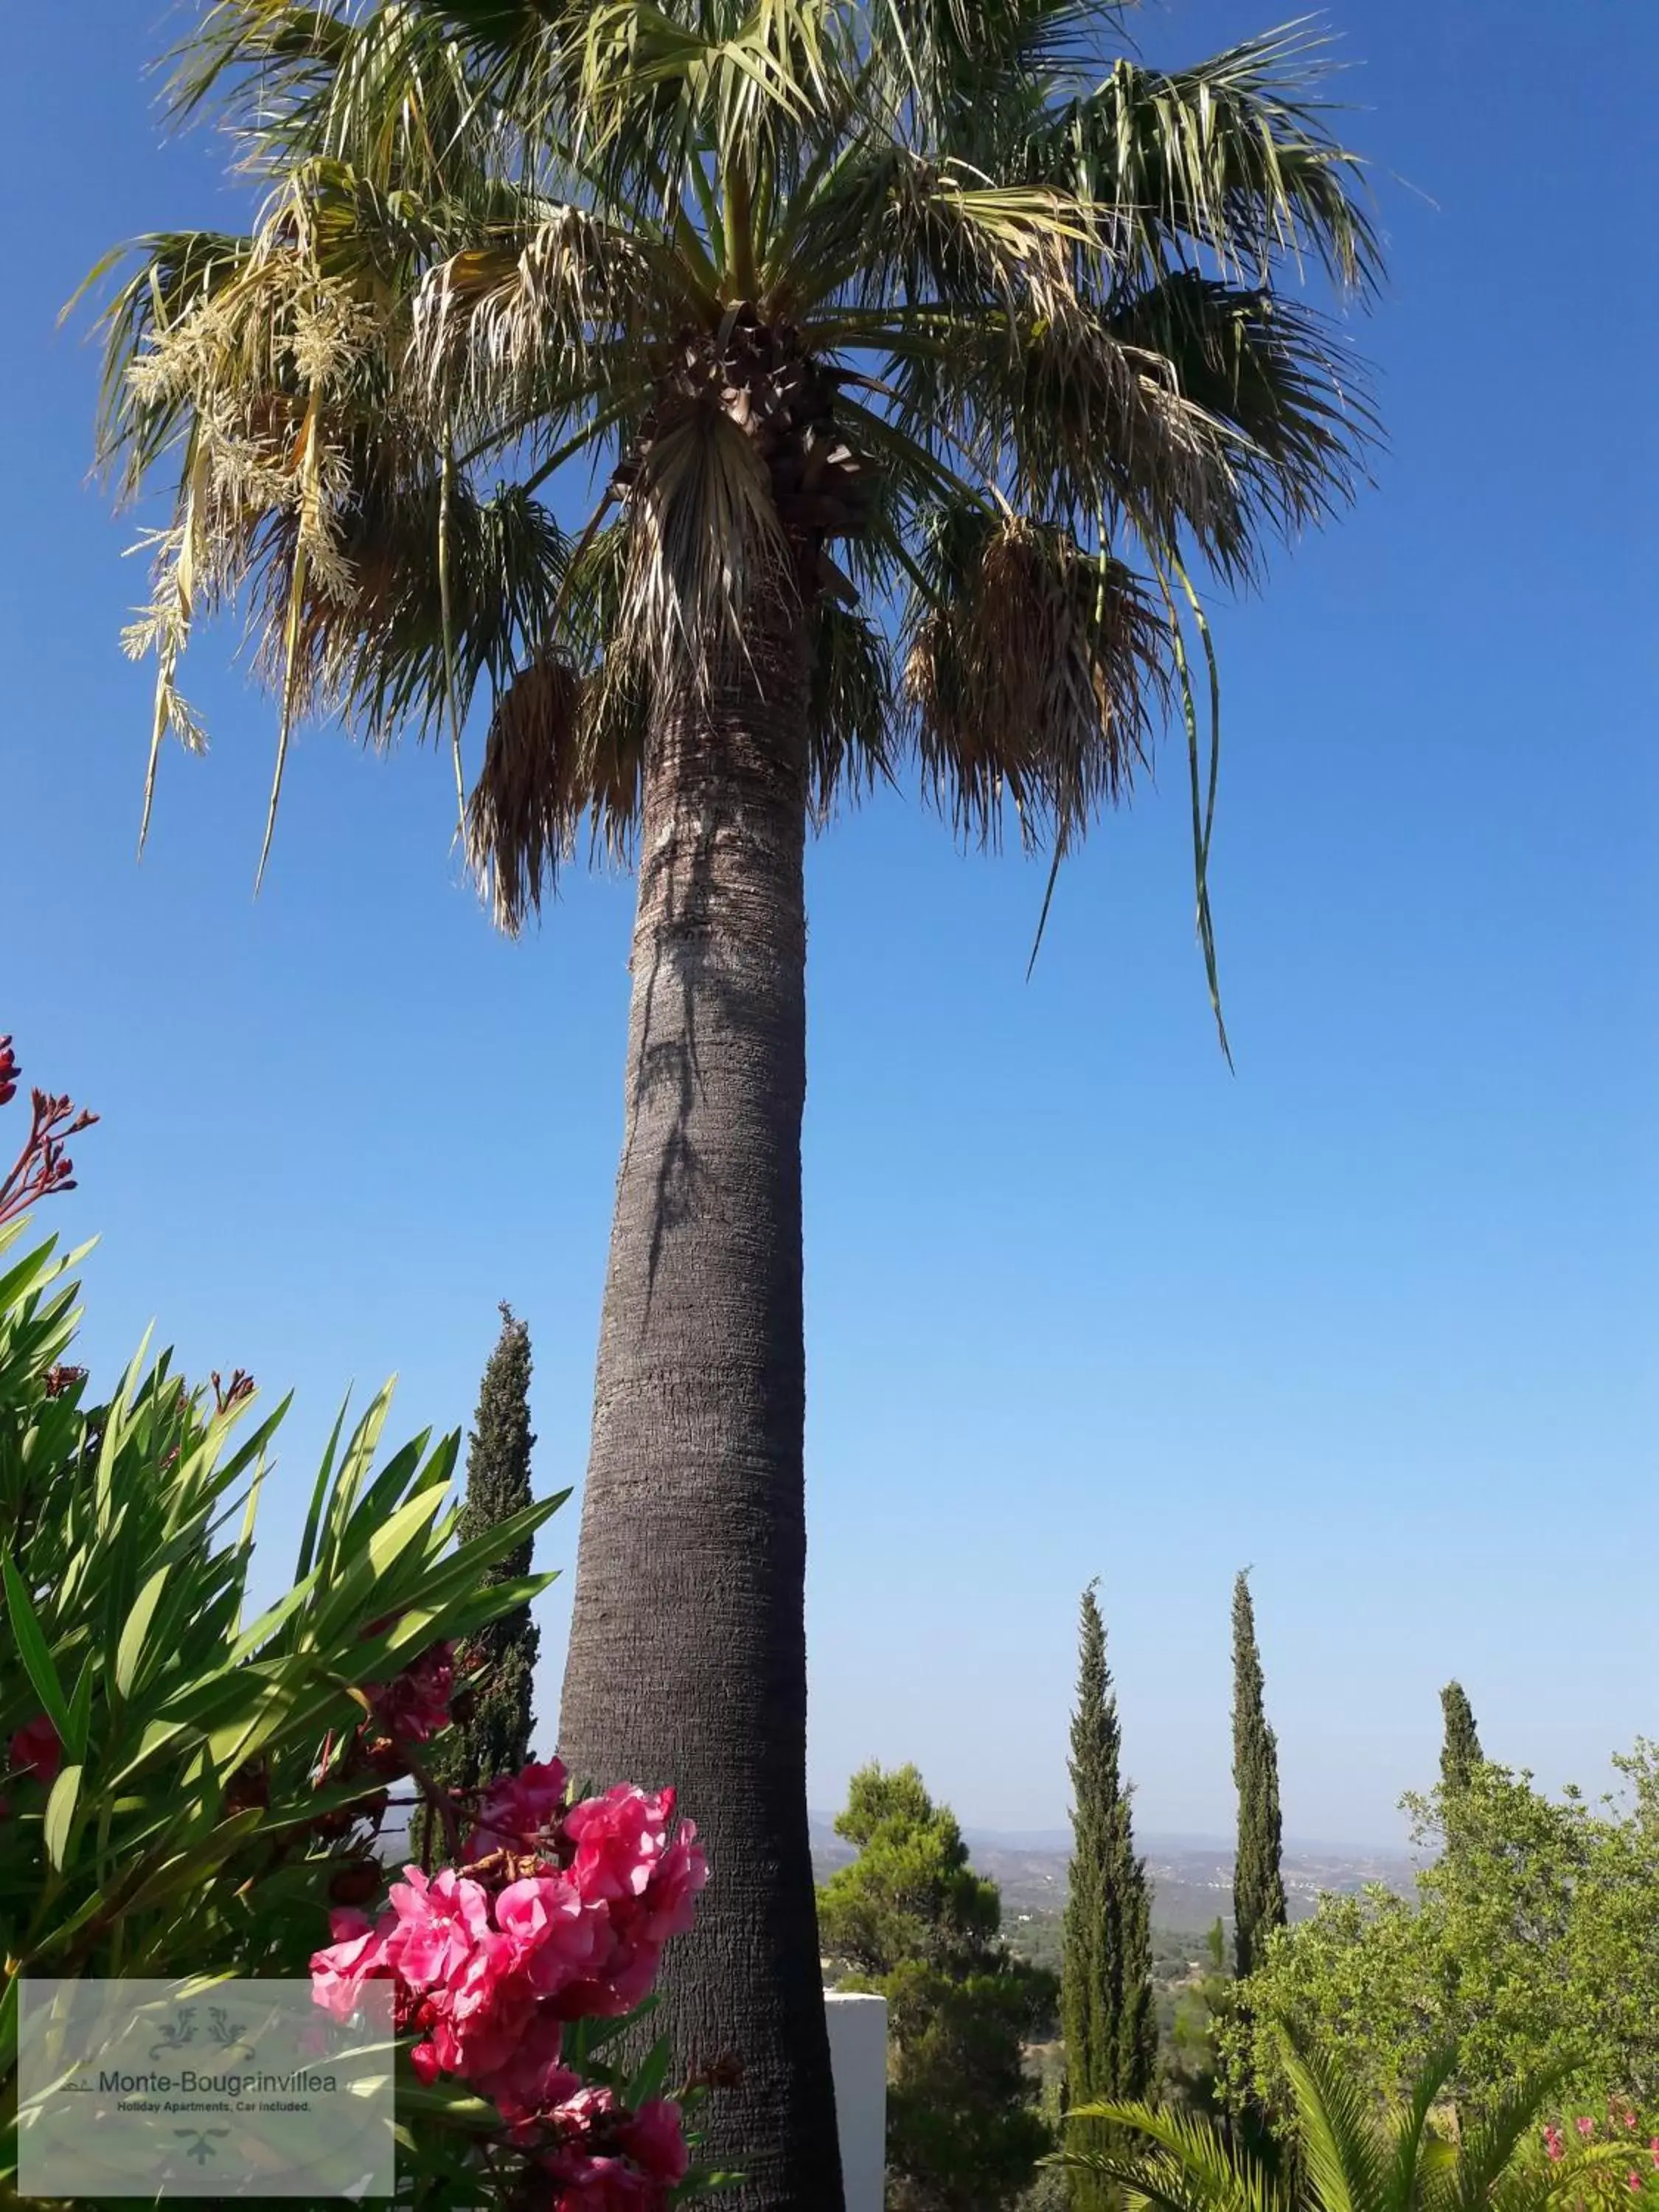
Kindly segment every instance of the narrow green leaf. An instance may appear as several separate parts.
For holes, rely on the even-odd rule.
[[[64,1765],[53,1783],[44,1817],[44,1839],[51,1866],[61,1871],[65,1864],[70,1833],[78,1801],[83,1769],[80,1763]]]
[[[118,1694],[124,1698],[131,1695],[144,1651],[146,1638],[171,1570],[164,1565],[150,1576],[137,1595],[123,1627],[116,1655],[114,1681]]]
[[[23,1582],[9,1554],[0,1554],[0,1577],[3,1582],[8,1611],[21,1658],[44,1709],[64,1743],[68,1744],[71,1726],[69,1707],[52,1662],[50,1651]]]

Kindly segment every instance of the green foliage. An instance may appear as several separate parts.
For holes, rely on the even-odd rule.
[[[1001,1905],[996,1885],[973,1872],[956,1817],[945,1807],[935,1808],[914,1765],[887,1772],[873,1763],[853,1777],[848,1808],[836,1820],[836,1831],[860,1847],[860,1858],[835,1873],[818,1892],[820,1939],[824,1953],[867,1976],[886,1976],[907,1963],[919,1961],[955,1972],[967,1972],[988,1954],[999,1934]]]
[[[447,1499],[458,1441],[420,1436],[375,1468],[391,1393],[385,1389],[344,1439],[343,1414],[315,1481],[291,1588],[251,1620],[246,1599],[258,1491],[284,1404],[258,1420],[241,1377],[226,1392],[192,1391],[141,1350],[106,1404],[88,1405],[85,1373],[65,1364],[78,1319],[76,1286],[51,1242],[15,1255],[21,1223],[0,1231],[0,1547],[7,1632],[0,1640],[0,1741],[56,1735],[44,1768],[10,1756],[0,1828],[0,2093],[15,2067],[19,1975],[298,1975],[326,1934],[330,1900],[378,1890],[373,1835],[386,1798],[386,1769],[338,1759],[367,1717],[366,1686],[386,1683],[436,1643],[475,1635],[550,1579],[483,1580],[562,1501],[551,1498],[459,1546]]]
[[[1454,2087],[1462,2111],[1483,2114],[1540,2066],[1571,2063],[1577,2094],[1620,2093],[1648,2103],[1659,2093],[1659,1762],[1645,1743],[1624,1761],[1625,1796],[1593,1806],[1575,1792],[1553,1801],[1533,1788],[1531,1776],[1483,1763],[1458,1790],[1407,1800],[1419,1849],[1439,1851],[1419,1875],[1413,1899],[1373,1888],[1362,1898],[1325,1898],[1313,1919],[1274,1938],[1247,1990],[1248,2013],[1229,2027],[1228,2076],[1282,2112],[1287,2089],[1269,2021],[1282,2017],[1326,2047],[1350,2075],[1383,2096],[1397,2094],[1434,2049],[1455,2041],[1460,2056]]]
[[[1107,1658],[1104,1627],[1092,1584],[1081,1600],[1079,1689],[1071,1735],[1073,1844],[1066,1911],[1062,2008],[1068,2092],[1072,2103],[1140,2099],[1150,2087],[1156,2058],[1156,2025],[1152,2009],[1149,1892],[1144,1865],[1133,1850],[1130,1795],[1121,1774],[1121,1729]],[[1085,2171],[1074,2176],[1073,2202],[1080,2212],[1103,2212],[1109,2198]]]
[[[1461,1684],[1453,1680],[1441,1692],[1444,1730],[1441,1759],[1442,1790],[1451,1793],[1466,1786],[1474,1768],[1480,1763],[1483,1757],[1471,1704]]]
[[[1234,1983],[1228,1969],[1224,1924],[1218,1916],[1205,1940],[1206,1968],[1194,1985],[1183,1991],[1176,2002],[1164,2055],[1161,2087],[1166,2100],[1191,2111],[1215,2114],[1222,2109],[1218,2035],[1226,2015]]]
[[[1233,1727],[1234,1778],[1237,1794],[1237,1838],[1234,1879],[1235,1965],[1237,1979],[1243,1980],[1263,1954],[1273,1931],[1285,1925],[1287,1915],[1281,1870],[1282,1829],[1275,1735],[1265,1716],[1263,1677],[1247,1572],[1236,1578],[1233,1602],[1234,1705]]]
[[[1073,2116],[1108,2126],[1110,2146],[1102,2152],[1068,2142],[1054,2161],[1070,2171],[1083,2168],[1155,2212],[1538,2212],[1566,2196],[1559,2174],[1527,2154],[1529,2140],[1559,2086],[1559,2075],[1547,2069],[1524,2078],[1481,2125],[1461,2130],[1455,2144],[1437,2133],[1432,2123],[1457,2063],[1449,2048],[1431,2051],[1401,2083],[1399,2100],[1385,2108],[1316,2034],[1299,2028],[1280,2035],[1278,2069],[1287,2087],[1287,2114],[1299,2152],[1292,2186],[1212,2120],[1138,2103],[1104,2103]]]
[[[471,1640],[476,1685],[459,1700],[456,1724],[435,1744],[428,1768],[435,1780],[461,1793],[472,1793],[501,1773],[517,1771],[528,1758],[533,1730],[533,1679],[540,1635],[525,1603],[497,1617]],[[468,1455],[465,1497],[457,1530],[461,1540],[473,1540],[523,1512],[532,1504],[531,1456],[535,1440],[530,1427],[528,1395],[532,1362],[527,1327],[503,1304],[501,1331],[484,1371]],[[532,1543],[527,1539],[484,1571],[484,1587],[529,1575]],[[432,1816],[423,1810],[417,1828],[417,1846]]]
[[[854,1969],[841,1985],[880,1992],[889,2002],[888,2212],[994,2212],[1021,2194],[1052,2135],[1033,2105],[1024,2048],[1051,2023],[1058,1995],[1054,1977],[1015,1959],[999,1940],[1000,1904],[996,1885],[974,1874],[954,1815],[933,1802],[914,1765],[887,1772],[873,1764],[854,1776],[837,1830],[860,1846],[860,1858],[835,1874],[819,1890],[820,1941],[827,1957]]]

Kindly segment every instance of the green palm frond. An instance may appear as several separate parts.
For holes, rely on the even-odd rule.
[[[1456,2168],[1442,2197],[1443,2212],[1484,2212],[1505,2177],[1510,2174],[1517,2151],[1558,2093],[1576,2070],[1576,2060],[1565,2059],[1531,2073],[1507,2088],[1489,2112],[1471,2127],[1461,2144]]]
[[[1278,2183],[1257,2163],[1230,2145],[1223,2133],[1207,2120],[1165,2106],[1106,2101],[1075,2107],[1066,2118],[1108,2126],[1104,2147],[1065,2148],[1044,2162],[1070,2171],[1089,2172],[1120,2186],[1132,2205],[1153,2207],[1156,2212],[1290,2212]]]
[[[808,725],[809,785],[813,817],[819,828],[829,824],[842,801],[854,803],[878,781],[893,782],[901,739],[886,641],[877,624],[828,594],[818,600],[813,611]]]
[[[1317,91],[1330,66],[1328,41],[1304,21],[1246,42],[1187,70],[1164,74],[1121,58],[1096,90],[1043,117],[1030,131],[1019,159],[1024,174],[1104,202],[1114,210],[1123,252],[1160,269],[1188,262],[1194,247],[1208,250],[1229,280],[1265,284],[1283,261],[1311,258],[1343,288],[1369,292],[1381,276],[1381,247],[1373,223],[1356,197],[1362,164],[1335,137]]]
[[[1294,2100],[1298,2149],[1322,2212],[1373,2212],[1382,2198],[1389,2168],[1388,2148],[1378,2113],[1366,2089],[1332,2063],[1309,2039],[1286,2039],[1285,2066]]]

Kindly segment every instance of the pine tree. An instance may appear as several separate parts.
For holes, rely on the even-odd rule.
[[[1482,1762],[1483,1755],[1469,1699],[1459,1681],[1452,1680],[1440,1692],[1445,1726],[1440,1761],[1443,1792],[1449,1797],[1466,1789],[1474,1769]]]
[[[473,1792],[498,1775],[522,1765],[529,1755],[533,1724],[533,1676],[540,1636],[526,1604],[503,1616],[469,1640],[468,1657],[483,1662],[482,1674],[454,1726],[434,1742],[428,1767],[434,1778],[456,1790]],[[528,1394],[532,1366],[528,1327],[502,1302],[501,1333],[483,1372],[468,1455],[465,1497],[457,1533],[463,1543],[532,1504],[531,1461],[535,1438],[530,1428]],[[528,1539],[486,1573],[486,1583],[519,1577],[531,1571],[533,1540]],[[424,1820],[416,1821],[416,1848],[423,1842]]]
[[[1281,1869],[1282,1831],[1275,1735],[1265,1717],[1263,1679],[1247,1571],[1237,1577],[1233,1601],[1234,1679],[1234,1775],[1237,1796],[1237,1841],[1234,1879],[1236,1977],[1242,1981],[1261,1958],[1268,1936],[1287,1918]]]
[[[1149,1892],[1144,1865],[1133,1850],[1130,1791],[1121,1774],[1121,1729],[1106,1651],[1105,1632],[1092,1583],[1081,1599],[1078,1699],[1071,1730],[1073,1844],[1063,1933],[1062,2014],[1069,2104],[1142,2099],[1151,2086],[1158,2045],[1152,1994]],[[1114,2203],[1114,2191],[1097,2178],[1079,2171],[1073,2175],[1072,2203],[1082,2212]],[[1067,2139],[1078,2148],[1085,2130],[1075,2124]]]

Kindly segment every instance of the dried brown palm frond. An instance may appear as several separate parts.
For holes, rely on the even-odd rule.
[[[626,679],[604,668],[585,674],[549,654],[542,654],[516,675],[498,696],[489,724],[483,767],[466,807],[466,851],[469,866],[499,927],[515,936],[556,882],[558,869],[574,857],[585,823],[597,848],[619,858],[627,852],[638,820],[641,788],[645,721]]]
[[[1013,808],[1025,844],[1063,848],[1085,832],[1095,812],[1126,794],[1170,687],[1169,628],[1133,573],[1104,553],[1088,553],[1065,531],[1016,515],[955,514],[939,530],[934,601],[915,622],[904,672],[904,697],[915,714],[917,745],[926,782],[963,831],[986,843],[998,842],[1005,809]]]

